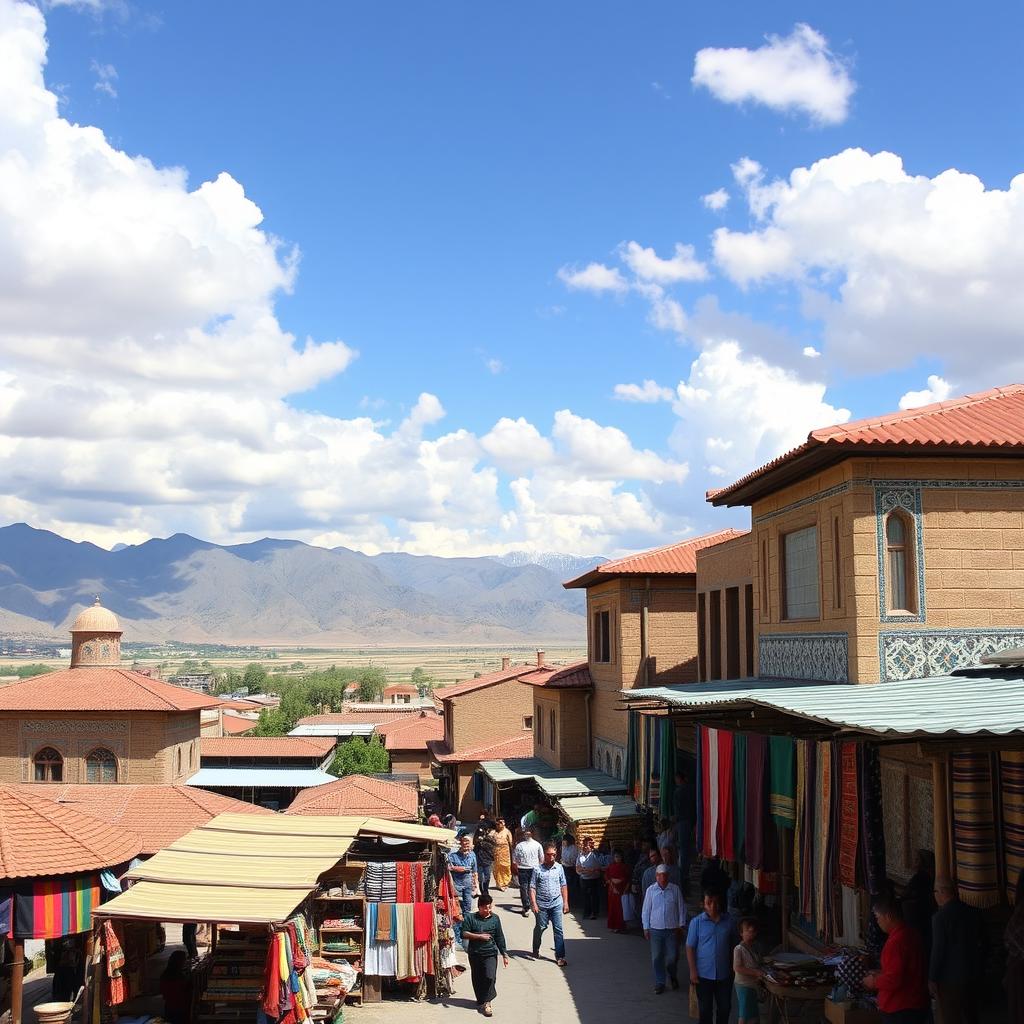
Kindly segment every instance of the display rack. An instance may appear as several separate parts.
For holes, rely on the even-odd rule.
[[[253,1020],[259,1004],[267,952],[267,936],[241,932],[236,933],[223,931],[219,935],[216,948],[207,958],[203,991],[199,998],[199,1010],[196,1018],[197,1024],[213,1024],[220,1021]]]

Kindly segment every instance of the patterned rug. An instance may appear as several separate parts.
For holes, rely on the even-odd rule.
[[[968,905],[980,908],[994,907],[999,901],[996,839],[993,800],[992,756],[987,753],[957,753],[952,755],[953,814],[954,849],[959,896]]]

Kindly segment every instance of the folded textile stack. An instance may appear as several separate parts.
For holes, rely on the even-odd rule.
[[[766,979],[781,987],[812,988],[832,984],[834,979],[834,969],[816,958],[790,955],[782,957],[769,958],[765,959]]]

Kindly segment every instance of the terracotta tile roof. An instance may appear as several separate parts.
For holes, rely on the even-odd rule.
[[[588,662],[584,660],[564,667],[546,666],[520,678],[520,682],[530,685],[553,689],[589,689],[593,687],[593,681],[590,674]]]
[[[811,431],[806,442],[748,474],[729,486],[707,492],[707,500],[716,505],[743,505],[853,454],[998,454],[1019,455],[1024,448],[1024,384],[1013,384],[921,407]]]
[[[179,711],[198,710],[217,707],[218,699],[153,679],[134,671],[115,668],[81,667],[61,670],[33,677],[0,689],[0,711]]]
[[[261,710],[264,705],[251,701],[240,699],[219,699],[218,707],[224,710],[229,710],[244,711],[248,712]]]
[[[89,821],[94,820],[129,831],[139,838],[142,854],[151,855],[221,813],[273,814],[269,809],[204,790],[185,786],[113,784],[43,784],[21,783],[9,787],[25,798],[34,800],[46,793],[46,802],[54,801],[58,807]]]
[[[16,786],[0,786],[0,879],[10,879],[51,876],[107,868],[128,862],[140,852],[143,843],[139,835],[47,799],[39,792],[44,786],[20,784]]]
[[[444,733],[444,723],[442,717],[431,710],[420,716],[395,722],[389,722],[376,726],[375,733],[383,738],[386,750],[426,750],[428,742],[432,740],[443,739]]]
[[[384,695],[397,694],[413,694],[418,695],[419,691],[415,685],[409,684],[391,684],[382,691]]]
[[[222,728],[224,733],[230,735],[240,735],[249,732],[258,725],[258,720],[244,718],[237,716],[225,714],[222,719]]]
[[[566,589],[589,587],[601,581],[623,576],[636,576],[696,574],[696,552],[742,535],[746,532],[729,528],[712,533],[684,540],[633,555],[603,563],[580,576],[563,584]]]
[[[461,694],[470,692],[503,682],[516,679],[537,668],[536,664],[520,664],[511,666],[507,669],[500,669],[460,683],[435,690],[435,698],[444,701]]]
[[[533,737],[531,732],[524,731],[522,734],[485,745],[453,753],[447,747],[443,740],[430,743],[428,746],[435,761],[439,763],[462,763],[511,758],[532,757],[534,752]]]
[[[336,740],[331,737],[260,737],[230,736],[228,737],[205,737],[201,739],[201,756],[212,757],[225,757],[268,758],[291,757],[324,758],[335,748]]]
[[[418,817],[418,792],[413,787],[360,775],[351,775],[325,785],[301,791],[284,813],[291,815],[320,815],[367,816],[399,821],[416,821]]]

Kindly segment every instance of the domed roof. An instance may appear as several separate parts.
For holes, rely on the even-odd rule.
[[[71,627],[71,632],[99,632],[103,633],[114,632],[122,632],[118,619],[111,611],[101,606],[99,597],[96,597],[94,605],[82,611],[75,620]]]

